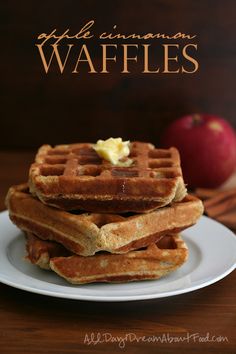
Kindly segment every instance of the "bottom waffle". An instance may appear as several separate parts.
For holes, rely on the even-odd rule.
[[[40,268],[45,269],[50,269],[50,259],[58,256],[69,256],[73,254],[60,244],[52,241],[43,241],[33,234],[31,233],[26,233],[26,241],[27,239],[26,246],[27,255],[25,258],[31,262],[33,264],[37,264]]]
[[[127,282],[139,280],[156,279],[166,275],[180,267],[187,259],[188,255],[188,250],[186,245],[180,235],[174,234],[165,236],[155,244],[153,243],[146,247],[141,249],[129,252],[125,254],[110,254],[106,252],[100,252],[93,256],[86,257],[77,255],[64,255],[65,249],[58,248],[58,244],[50,241],[42,241],[31,233],[27,233],[27,244],[26,248],[28,253],[27,258],[31,263],[36,264],[42,268],[51,269],[69,282],[75,284],[82,284],[96,282]]]

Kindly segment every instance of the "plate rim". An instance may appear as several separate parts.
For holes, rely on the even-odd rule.
[[[85,301],[100,302],[118,302],[139,301],[155,299],[169,297],[187,293],[203,288],[219,281],[225,277],[232,272],[236,267],[236,257],[235,262],[224,271],[211,279],[210,279],[201,283],[173,290],[160,292],[160,293],[121,295],[114,296],[78,294],[71,293],[71,294],[59,291],[55,291],[42,289],[28,285],[22,284],[13,280],[9,280],[0,269],[0,282],[9,286],[22,290],[42,295],[73,300]],[[236,235],[232,231],[222,224],[206,216],[203,216],[199,219],[202,219],[226,230],[228,234],[235,240],[235,246],[236,244]],[[8,214],[7,210],[0,212],[0,219]],[[6,219],[9,226],[12,225],[17,228],[10,220],[11,219]],[[8,246],[14,239],[15,235],[9,239]],[[10,265],[13,267],[13,264],[11,264],[8,257],[6,257]],[[0,254],[5,251],[0,248]],[[34,278],[36,282],[43,281]],[[22,272],[24,275],[29,276],[27,275]],[[61,284],[56,286],[62,286]],[[197,223],[195,226],[197,227]],[[199,244],[195,242],[197,245]],[[0,263],[1,265],[1,258]],[[20,270],[17,271],[21,272]]]

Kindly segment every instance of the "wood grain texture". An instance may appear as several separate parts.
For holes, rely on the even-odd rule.
[[[182,0],[175,2],[170,0],[130,1],[78,1],[66,0],[37,3],[27,0],[22,3],[18,1],[2,2],[0,6],[1,19],[0,23],[1,47],[1,79],[3,91],[1,97],[1,131],[11,132],[11,140],[7,134],[3,134],[0,143],[1,147],[35,147],[45,143],[58,143],[82,141],[95,141],[99,138],[106,138],[112,136],[121,136],[126,139],[151,141],[157,145],[160,136],[168,123],[184,114],[198,112],[214,113],[226,117],[236,128],[235,109],[236,74],[235,29],[235,16],[236,4],[234,0],[227,0],[224,4],[219,0],[192,1]],[[85,69],[80,75],[71,75],[71,64],[63,75],[54,71],[46,75],[43,71],[42,64],[35,45],[36,36],[40,33],[56,28],[62,31],[69,27],[75,32],[88,20],[93,18],[96,22],[96,33],[111,29],[116,23],[121,32],[154,32],[175,33],[180,31],[197,35],[199,67],[198,73],[190,75],[172,74],[149,75],[140,74],[141,59],[136,65],[134,74],[122,75],[119,71],[119,66],[113,65],[110,75],[88,75]],[[95,45],[94,50],[96,64],[101,66],[101,54]],[[160,54],[157,47],[157,53],[153,52],[152,62],[160,62]]]
[[[123,337],[130,332],[137,337],[146,336],[146,337],[166,335],[178,337],[183,337],[197,333],[204,337],[209,332],[210,336],[227,336],[228,343],[201,343],[192,341],[180,343],[164,343],[126,342],[124,350],[129,353],[156,353],[159,349],[163,353],[174,353],[180,351],[184,353],[196,353],[200,350],[204,353],[234,353],[236,343],[235,336],[236,325],[235,316],[235,272],[223,280],[207,288],[191,293],[170,298],[148,301],[120,303],[95,303],[58,299],[32,294],[1,285],[0,329],[1,349],[3,353],[29,353],[38,354],[46,352],[67,354],[80,352],[87,353],[107,351],[120,352],[119,343],[102,343],[95,345],[88,345],[84,342],[87,334],[90,338],[92,333],[104,335],[106,332],[115,338]]]
[[[28,178],[28,170],[31,164],[34,160],[35,155],[36,151],[18,151],[20,152],[14,151],[0,151],[0,163],[2,167],[1,169],[0,178],[1,183],[0,184],[0,211],[5,210],[5,197],[9,187],[13,185],[27,182]]]
[[[0,353],[9,354],[32,354],[53,353],[58,354],[106,352],[121,353],[161,353],[165,354],[178,353],[220,353],[231,354],[235,353],[236,343],[235,335],[236,329],[236,305],[235,301],[236,285],[236,271],[220,281],[210,286],[190,293],[172,297],[148,301],[117,303],[104,303],[86,302],[48,297],[26,292],[4,285],[0,283]],[[20,183],[26,180],[28,167],[33,158],[34,152],[6,152],[0,152],[0,163],[4,172],[0,177],[0,195],[1,209],[4,209],[4,197],[10,184]],[[202,343],[197,340],[190,339],[179,343],[158,342],[150,343],[142,341],[137,342],[134,338],[160,336],[184,338],[198,334],[202,337],[206,337],[208,332],[210,337],[215,336],[227,337],[228,342],[210,342]],[[90,339],[93,332],[96,337],[100,334],[103,340],[106,332],[109,340],[113,336],[113,341],[88,345],[85,341],[87,334]],[[120,348],[116,338],[124,338],[130,332],[134,341],[127,341],[124,348]]]

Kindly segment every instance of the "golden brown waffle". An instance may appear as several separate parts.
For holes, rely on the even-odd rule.
[[[85,256],[92,255],[99,251],[104,250],[113,253],[124,253],[155,243],[164,235],[168,233],[178,232],[194,224],[202,214],[203,210],[202,202],[198,198],[187,195],[182,202],[175,202],[170,205],[150,213],[142,214],[129,215],[85,213],[80,214],[76,214],[50,207],[42,203],[31,195],[27,190],[27,185],[18,185],[10,188],[6,199],[6,203],[11,220],[20,228],[25,231],[31,232],[42,239],[57,241],[63,245],[74,253]]]
[[[164,276],[180,267],[187,259],[188,255],[188,250],[186,245],[179,235],[165,235],[157,244],[153,243],[145,248],[120,255],[115,255],[103,252],[91,257],[86,257],[75,255],[65,257],[61,256],[52,257],[52,248],[57,246],[55,244],[49,245],[50,243],[41,240],[29,233],[28,236],[28,245],[30,241],[30,247],[27,245],[28,255],[28,259],[33,263],[45,268],[50,268],[69,282],[75,284],[81,284],[95,282],[126,282],[149,279],[157,279]],[[39,255],[38,259],[35,258],[35,254]],[[48,248],[48,255],[44,255]],[[44,256],[42,259],[42,253]]]
[[[39,150],[35,162],[30,168],[29,179],[30,190],[32,194],[37,196],[42,202],[64,210],[78,209],[95,212],[117,213],[130,212],[149,212],[157,208],[168,204],[173,201],[181,201],[186,194],[186,189],[183,181],[178,150],[174,148],[166,149],[157,149],[150,143],[132,142],[130,146],[130,153],[129,157],[134,163],[129,167],[118,167],[99,157],[90,144],[80,144],[60,145],[53,147],[44,144]],[[124,163],[128,158],[124,158]]]
[[[38,265],[40,268],[45,269],[50,269],[49,263],[51,258],[59,256],[68,256],[73,254],[65,248],[65,247],[58,243],[51,241],[43,241],[31,233],[26,233],[26,238],[27,242],[26,243],[27,257],[24,257],[32,263]]]

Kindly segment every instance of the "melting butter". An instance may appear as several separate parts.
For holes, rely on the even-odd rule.
[[[131,159],[126,159],[126,161],[119,161],[122,159],[126,157],[130,154],[130,147],[129,149],[130,142],[128,141],[124,141],[123,142],[121,138],[110,138],[106,140],[98,140],[96,144],[92,146],[94,149],[100,157],[110,162],[114,165],[121,166],[129,166],[133,163]]]

